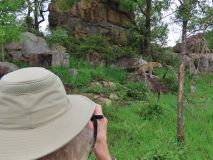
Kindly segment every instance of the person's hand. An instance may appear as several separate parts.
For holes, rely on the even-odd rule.
[[[111,160],[111,157],[108,149],[107,142],[107,125],[108,121],[105,117],[101,119],[97,119],[98,123],[97,133],[97,137],[94,148],[94,152],[97,159],[98,160]],[[102,106],[98,104],[97,104],[94,112],[94,115],[101,115],[105,116],[103,115]],[[90,124],[88,124],[90,129],[92,127],[91,123],[89,122]]]

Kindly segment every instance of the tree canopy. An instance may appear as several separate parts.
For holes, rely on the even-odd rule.
[[[4,61],[4,44],[8,42],[14,41],[18,41],[21,33],[19,20],[18,16],[22,13],[22,8],[24,1],[22,0],[15,0],[17,1],[11,0],[2,0],[0,3],[0,40],[2,56],[2,61]]]

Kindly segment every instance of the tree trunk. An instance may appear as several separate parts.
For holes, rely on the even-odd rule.
[[[184,142],[184,134],[183,129],[184,131],[183,120],[183,111],[184,107],[183,104],[184,86],[184,67],[185,59],[184,61],[186,50],[186,41],[187,23],[188,22],[187,20],[183,20],[182,37],[181,51],[179,64],[178,81],[178,115],[177,120],[178,124],[177,131],[178,141],[180,142]]]
[[[2,42],[2,62],[4,62],[4,46]]]
[[[30,16],[30,14],[32,11],[31,6],[32,8],[31,4],[32,5],[30,1],[28,0],[27,2],[28,6],[28,10],[26,19],[27,27],[30,28],[32,27],[32,20]]]
[[[145,27],[146,25],[145,37],[144,44],[147,56],[149,57],[149,61],[152,61],[151,46],[150,40],[151,38],[151,22],[150,18],[151,6],[151,2],[152,4],[151,0],[147,0],[146,15],[146,22]]]
[[[35,9],[34,7],[35,11],[34,9],[34,21],[35,29],[38,30],[39,30],[38,16],[38,0],[34,0]]]

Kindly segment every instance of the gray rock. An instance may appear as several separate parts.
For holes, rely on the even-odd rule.
[[[47,43],[44,38],[36,36],[35,34],[29,32],[25,32],[22,34],[22,38],[20,43],[15,43],[13,42],[6,45],[6,49],[8,53],[10,58],[13,60],[19,60],[27,62],[33,66],[47,67],[52,66],[65,65],[69,65],[69,55],[70,54],[66,53],[66,49],[62,46],[58,45],[55,46],[50,49],[47,44]]]
[[[119,98],[117,94],[111,93],[110,95],[110,99],[114,99],[118,100]]]
[[[79,75],[77,74],[79,74],[77,70],[75,69],[69,69],[69,71],[74,79],[75,78]]]
[[[52,54],[52,61],[51,65],[53,66],[57,66],[61,65],[63,66],[65,65],[69,65],[69,57],[70,57],[69,53],[66,53],[66,48],[60,45],[56,45],[51,48]]]
[[[124,69],[131,71],[133,71],[137,69],[137,68],[143,64],[145,64],[148,62],[144,60],[140,57],[138,58],[130,58],[126,57],[122,57],[118,59],[117,58],[116,62],[112,63],[111,66],[114,66],[119,68]]]
[[[15,64],[7,62],[0,62],[0,78],[1,78],[8,73],[10,73],[11,72],[19,69]]]
[[[24,32],[22,37],[21,44],[22,52],[25,57],[29,57],[31,53],[43,53],[50,52],[50,50],[44,38],[36,36],[35,34],[28,32]]]

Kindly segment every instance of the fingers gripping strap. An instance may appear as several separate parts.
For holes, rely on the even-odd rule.
[[[103,119],[105,117],[102,115],[95,115],[93,116],[97,119]]]
[[[91,150],[89,154],[88,158],[88,160],[92,152],[92,150],[94,147],[97,137],[98,123],[97,119],[102,119],[105,117],[102,115],[94,115],[91,117],[91,121],[93,121],[94,131],[93,138],[93,142],[91,146]]]
[[[102,115],[93,115],[94,124],[93,122],[94,128],[94,142],[92,148],[94,147],[97,137],[98,124],[97,119],[102,119],[105,117]]]

